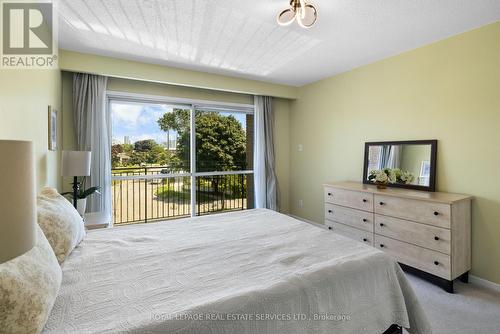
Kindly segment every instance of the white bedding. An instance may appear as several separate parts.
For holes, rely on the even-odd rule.
[[[393,322],[409,329],[410,333],[431,333],[430,326],[410,286],[395,260],[375,249],[281,214],[266,210],[251,210],[239,212],[158,223],[116,228],[91,232],[63,264],[63,284],[44,333],[214,333],[242,334],[247,333],[339,333],[382,334]],[[325,321],[309,320],[321,315]]]

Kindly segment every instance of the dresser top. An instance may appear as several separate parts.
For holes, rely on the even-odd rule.
[[[468,195],[448,193],[444,192],[430,192],[399,188],[393,188],[389,187],[386,189],[379,189],[374,185],[369,185],[359,182],[345,181],[343,182],[333,182],[324,184],[325,187],[329,187],[375,194],[389,196],[412,199],[430,201],[450,204],[465,200],[470,200],[474,197]]]

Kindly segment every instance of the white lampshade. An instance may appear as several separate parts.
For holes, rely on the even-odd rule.
[[[66,177],[83,176],[90,176],[91,156],[91,151],[62,151],[62,156],[61,175]]]
[[[33,143],[28,141],[22,141],[0,140],[0,155],[2,159],[0,166],[0,264],[19,256],[32,249],[36,242],[36,196],[35,175]]]

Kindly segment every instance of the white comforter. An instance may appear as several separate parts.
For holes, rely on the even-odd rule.
[[[216,333],[241,334],[248,333],[298,333],[344,333],[381,334],[393,323],[409,328],[410,333],[431,333],[429,324],[407,280],[394,260],[375,249],[281,214],[266,210],[251,210],[240,212],[151,224],[132,226],[91,232],[63,265],[63,284],[44,333]]]

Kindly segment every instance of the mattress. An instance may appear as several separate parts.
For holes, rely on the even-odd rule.
[[[273,211],[258,209],[224,214],[91,231],[63,264],[63,284],[43,333],[243,333],[301,333],[344,333],[381,334],[393,323],[409,329],[409,333],[431,333],[429,323],[410,285],[394,259],[376,249]]]

